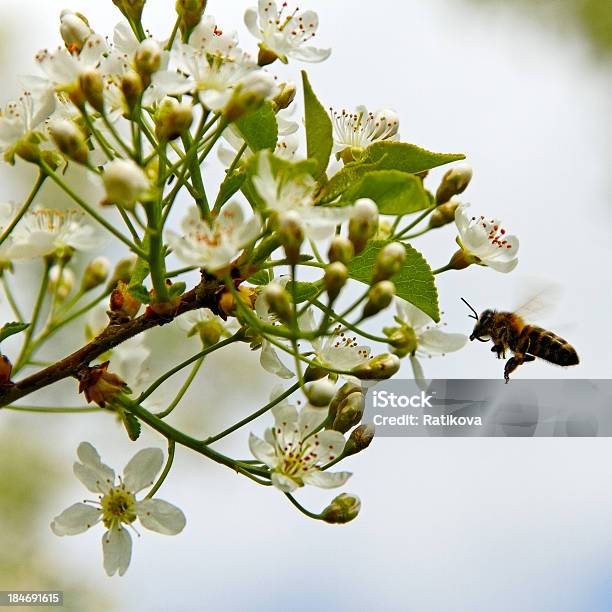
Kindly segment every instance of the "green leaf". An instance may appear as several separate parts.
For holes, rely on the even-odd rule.
[[[129,293],[139,301],[144,304],[148,304],[150,301],[150,296],[148,291],[144,285],[139,284],[137,285],[130,285],[128,288]]]
[[[319,288],[316,283],[299,281],[295,282],[296,304],[300,303],[313,298],[318,294]],[[289,281],[286,286],[286,290],[293,296],[293,291],[294,281]]]
[[[302,71],[302,77],[304,94],[305,122],[307,149],[307,156],[317,161],[317,168],[314,177],[318,178],[324,175],[329,162],[333,144],[332,133],[332,125],[331,120],[327,112],[317,98],[311,87],[306,71]]]
[[[412,174],[395,170],[378,170],[365,173],[361,179],[344,192],[341,203],[349,204],[360,198],[369,198],[377,202],[380,214],[395,215],[402,215],[422,210],[430,205],[430,201],[420,178]]]
[[[29,327],[29,323],[15,322],[10,322],[4,324],[0,330],[0,342],[13,335],[19,333],[23,331]]]
[[[168,289],[168,293],[170,298],[177,297],[181,295],[185,292],[186,288],[186,283],[181,281],[182,282],[176,282],[171,285]]]
[[[398,142],[378,142],[369,146],[364,152],[359,161],[349,163],[331,178],[321,191],[318,198],[319,203],[325,203],[333,200],[342,194],[367,173],[376,170],[396,170],[407,173],[417,173],[455,161],[466,158],[463,154],[454,154],[434,153],[411,144]]]
[[[246,172],[242,171],[235,171],[228,175],[226,175],[220,186],[214,206],[215,209],[220,209],[242,186],[246,177]]]
[[[410,245],[405,245],[407,258],[400,271],[394,276],[393,281],[396,287],[396,295],[417,307],[430,316],[434,321],[438,322],[440,318],[437,289],[434,280],[434,276],[428,264],[421,254]],[[375,262],[381,249],[386,245],[389,241],[371,241],[363,252],[353,258],[349,266],[350,277],[370,285]]]
[[[135,441],[139,438],[141,431],[141,425],[138,419],[132,414],[124,410],[121,415],[122,421],[127,433],[130,440]]]
[[[256,111],[248,114],[237,121],[235,125],[251,150],[254,152],[264,149],[269,149],[274,150],[276,146],[278,135],[278,128],[274,111],[270,102],[266,102]]]
[[[262,269],[257,272],[248,278],[246,281],[247,282],[254,285],[265,285],[269,283],[271,279],[269,271],[266,269]]]

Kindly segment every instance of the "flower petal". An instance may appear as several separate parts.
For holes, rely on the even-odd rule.
[[[353,474],[349,472],[325,472],[317,470],[308,473],[303,476],[304,483],[323,488],[335,488],[343,485]]]
[[[129,461],[124,470],[124,483],[127,490],[133,493],[136,493],[144,488],[152,485],[163,464],[163,452],[158,448],[147,448],[141,450],[135,454],[133,458]]]
[[[88,505],[83,503],[76,503],[65,510],[52,521],[50,525],[53,532],[58,536],[75,535],[84,532],[95,524],[99,522],[102,513],[100,509]]]
[[[172,504],[160,499],[146,499],[137,503],[137,514],[140,521],[143,526],[148,529],[166,535],[175,535],[181,532],[185,526],[186,520],[184,513],[178,508]]]
[[[278,472],[273,472],[271,478],[272,483],[275,487],[283,492],[289,493],[300,487],[294,480],[283,474]]]
[[[123,575],[127,569],[131,560],[132,544],[131,538],[126,528],[119,526],[114,526],[102,536],[103,554],[103,560],[104,568],[108,576],[111,576],[118,572],[119,576]]]
[[[266,464],[268,466],[272,468],[276,467],[278,464],[278,459],[272,445],[252,433],[249,436],[249,448],[254,457]]]
[[[102,463],[99,455],[95,448],[89,442],[82,442],[77,449],[77,454],[82,463],[74,462],[73,469],[75,475],[89,491],[96,493],[105,493],[114,484],[115,478],[115,473],[110,467]]]
[[[282,364],[278,356],[271,343],[264,340],[262,343],[262,347],[260,357],[260,364],[265,370],[283,379],[288,379],[293,377],[294,373]]]
[[[418,338],[418,348],[426,353],[437,354],[452,352],[461,349],[467,343],[467,335],[456,333],[447,333],[437,329],[431,329],[422,333]]]

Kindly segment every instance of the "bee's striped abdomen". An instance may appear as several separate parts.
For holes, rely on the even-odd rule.
[[[522,330],[521,338],[517,348],[520,352],[524,352],[538,357],[561,366],[569,366],[579,364],[579,358],[574,348],[565,340],[552,332],[537,326],[529,325]]]

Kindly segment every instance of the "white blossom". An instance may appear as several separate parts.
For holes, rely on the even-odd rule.
[[[245,12],[244,21],[250,33],[256,38],[260,40],[260,47],[263,51],[278,57],[282,62],[287,63],[289,57],[306,62],[320,62],[328,58],[331,53],[331,49],[319,49],[307,44],[315,36],[318,25],[318,14],[311,10],[300,13],[297,8],[291,13],[285,13],[287,3],[283,2],[279,11],[275,0],[259,0],[257,9],[251,7]]]
[[[255,215],[246,220],[240,204],[236,201],[230,201],[222,209],[218,216],[212,221],[212,225],[201,219],[199,211],[196,207],[191,207],[181,224],[182,235],[171,230],[167,232],[168,243],[177,257],[186,263],[199,266],[211,272],[217,271],[228,265],[247,245],[256,239],[261,229],[261,225],[259,217]]]
[[[319,338],[313,339],[311,343],[315,353],[316,361],[325,367],[335,370],[348,371],[369,360],[371,352],[370,347],[358,344],[356,336],[351,336],[341,329],[341,326],[337,326],[330,335]],[[303,331],[314,332],[319,328],[311,309],[300,318],[300,326]]]
[[[80,75],[89,70],[97,68],[102,60],[104,54],[108,52],[108,45],[102,36],[94,33],[89,36],[84,43],[82,49],[78,54],[69,52],[65,47],[58,47],[55,51],[41,50],[36,56],[36,60],[45,74],[48,82],[59,92],[68,91],[77,86]]]
[[[455,222],[459,233],[458,242],[468,260],[473,258],[473,263],[490,267],[497,271],[506,273],[512,271],[518,263],[518,254],[519,242],[516,236],[507,234],[500,221],[496,219],[490,219],[483,216],[471,216],[468,210],[469,205],[461,204],[455,212]]]
[[[102,539],[105,572],[111,577],[117,572],[121,577],[128,568],[131,559],[132,541],[127,529],[138,519],[143,527],[167,535],[175,535],[181,532],[185,525],[185,516],[181,510],[169,503],[160,499],[136,499],[136,494],[152,485],[163,464],[163,452],[157,448],[148,448],[138,451],[125,467],[123,477],[116,482],[114,471],[102,462],[96,449],[86,441],[78,446],[77,453],[80,462],[74,462],[74,474],[90,492],[98,495],[98,502],[74,503],[52,521],[51,528],[57,536],[74,535],[84,532],[101,521],[106,529]]]
[[[314,433],[327,417],[326,411],[307,406],[299,411],[285,400],[271,409],[275,420],[274,426],[266,430],[263,439],[251,433],[249,439],[249,447],[254,456],[268,466],[272,472],[271,477],[273,485],[284,492],[290,492],[307,484],[323,488],[335,488],[343,485],[352,474],[348,472],[334,472],[322,471],[321,467],[339,457],[344,449],[345,439],[341,433],[333,430],[325,430]]]
[[[345,110],[337,111],[331,110],[333,129],[334,147],[337,152],[346,149],[363,149],[376,142],[385,140],[394,141],[399,139],[399,119],[397,113],[390,109],[380,109],[373,113],[367,111],[366,106],[358,106],[353,113]]]
[[[5,152],[5,157],[9,158],[12,147],[36,129],[41,128],[44,121],[51,115],[55,107],[55,99],[52,89],[42,87],[36,94],[25,91],[18,100],[10,102],[6,105],[4,112],[0,112],[0,151]]]
[[[417,357],[440,355],[459,350],[467,343],[467,336],[463,334],[443,332],[425,312],[401,298],[396,298],[397,320],[400,324],[408,326],[414,335],[414,347],[410,354],[411,365],[416,379],[420,380],[424,379],[423,371]]]
[[[267,210],[274,211],[280,214],[290,211],[296,211],[301,219],[302,226],[307,237],[318,241],[332,236],[337,225],[347,220],[351,212],[351,207],[327,207],[314,205],[314,195],[317,189],[317,183],[311,175],[304,173],[299,175],[283,176],[273,172],[271,162],[272,153],[264,152],[259,156],[258,172],[253,178],[254,186],[263,200]]]
[[[61,253],[67,250],[85,251],[92,251],[97,249],[103,244],[104,240],[95,227],[88,223],[86,215],[80,211],[72,209],[58,210],[40,206],[25,214],[11,234],[12,243],[8,250],[10,257],[14,259],[31,259],[53,253]]]

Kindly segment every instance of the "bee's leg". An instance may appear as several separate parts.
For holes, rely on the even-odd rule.
[[[493,352],[497,354],[497,358],[499,359],[503,357],[504,359],[505,357],[505,350],[503,345],[501,344],[496,344],[491,348],[491,352]]]
[[[509,381],[509,375],[515,370],[522,364],[528,362],[534,361],[535,357],[531,355],[525,354],[515,354],[514,357],[510,358],[507,362],[504,369],[504,374],[505,382],[508,383]]]

